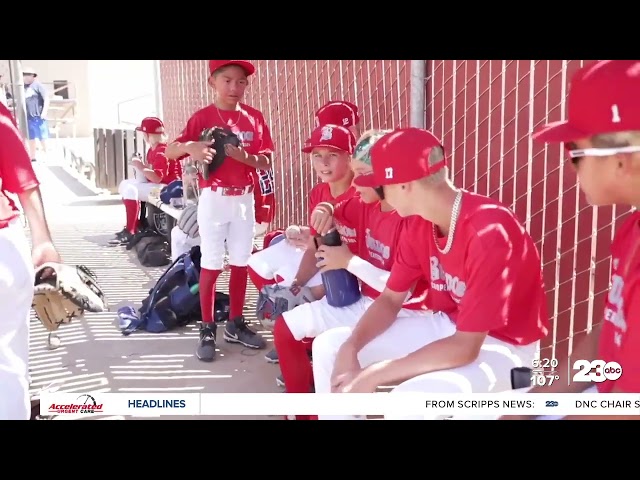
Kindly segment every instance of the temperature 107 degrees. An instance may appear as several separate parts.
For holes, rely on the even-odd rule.
[[[559,363],[557,359],[553,358],[552,359],[544,358],[542,359],[537,359],[533,360],[532,365],[533,369],[531,379],[531,386],[539,386],[552,385],[554,381],[559,380],[559,375],[554,372]]]
[[[559,380],[559,375],[551,373],[547,374],[543,373],[533,372],[531,379],[531,386],[538,386],[553,385],[554,381]]]

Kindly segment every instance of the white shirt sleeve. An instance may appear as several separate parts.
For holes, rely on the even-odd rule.
[[[371,287],[381,293],[385,288],[388,280],[390,276],[390,272],[379,268],[359,257],[354,255],[349,262],[347,266],[347,270]]]

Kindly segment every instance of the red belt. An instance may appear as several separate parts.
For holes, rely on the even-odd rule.
[[[227,187],[211,185],[211,191],[216,192],[220,192],[224,196],[239,196],[247,194],[253,192],[254,186],[250,185],[245,187]]]

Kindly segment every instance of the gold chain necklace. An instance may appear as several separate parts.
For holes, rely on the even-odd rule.
[[[440,253],[444,254],[448,254],[451,249],[454,237],[456,227],[460,211],[462,196],[462,190],[459,190],[456,197],[453,205],[451,217],[450,222],[450,226],[446,244],[443,250],[440,248],[438,243],[437,226],[433,223],[433,236],[436,247]]]
[[[220,119],[223,123],[225,125],[229,127],[235,127],[239,121],[241,116],[242,112],[240,109],[238,112],[238,116],[236,120],[233,124],[229,125],[227,120],[225,120],[221,114],[220,110],[216,104],[215,106],[216,110]]]

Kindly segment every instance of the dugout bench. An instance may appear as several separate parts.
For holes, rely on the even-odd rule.
[[[171,231],[176,224],[181,215],[183,210],[162,202],[159,197],[159,192],[151,192],[148,196],[146,201],[141,203],[141,221],[154,229],[160,234],[166,237],[167,242],[171,245]]]

